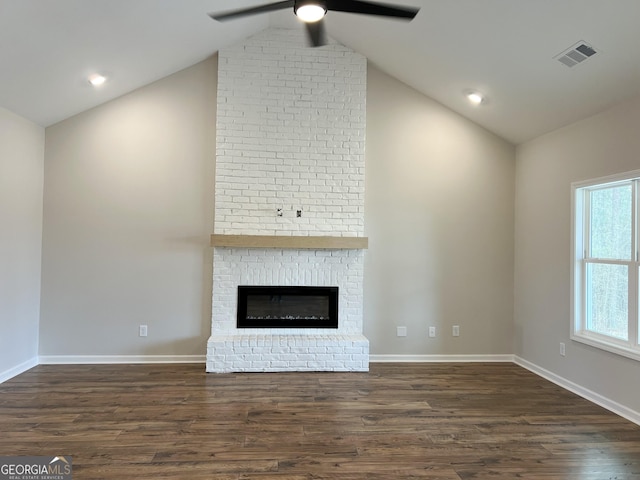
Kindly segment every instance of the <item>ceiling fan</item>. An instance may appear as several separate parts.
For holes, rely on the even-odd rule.
[[[413,19],[418,12],[419,8],[386,4],[374,2],[355,0],[287,0],[238,10],[217,13],[210,13],[209,16],[214,19],[220,21],[230,20],[242,17],[261,13],[265,13],[293,7],[294,14],[305,23],[310,43],[315,47],[325,45],[326,41],[323,19],[327,11],[334,11],[391,17],[400,19],[409,20]]]

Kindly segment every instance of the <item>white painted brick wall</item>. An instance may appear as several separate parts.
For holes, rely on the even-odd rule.
[[[333,44],[319,48],[308,48],[302,30],[268,29],[242,43],[219,52],[215,205],[214,232],[219,234],[363,236],[364,231],[364,165],[366,77],[366,58],[342,46]],[[282,250],[214,248],[212,333],[207,350],[207,372],[245,371],[368,371],[369,342],[363,335],[363,252],[351,250]],[[298,285],[339,287],[339,329],[236,329],[237,285]]]
[[[327,335],[312,337],[300,335],[294,336],[237,335],[230,336],[212,336],[208,344],[207,357],[207,371],[220,373],[229,372],[299,371],[367,371],[369,363],[369,342],[363,335]]]
[[[334,44],[318,48],[308,48],[302,30],[268,29],[252,37],[245,42],[219,52],[217,127],[215,219],[214,232],[222,234],[257,234],[358,236],[364,233],[364,157],[366,102],[366,58],[341,45]],[[297,209],[302,211],[302,217],[296,217]],[[280,207],[283,214],[280,218],[276,212]]]

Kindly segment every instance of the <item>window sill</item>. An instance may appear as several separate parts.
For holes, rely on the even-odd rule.
[[[611,342],[604,341],[599,337],[586,334],[574,333],[571,337],[572,340],[612,353],[638,361],[640,361],[640,349],[636,350]]]

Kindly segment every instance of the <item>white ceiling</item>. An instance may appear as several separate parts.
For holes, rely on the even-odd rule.
[[[640,93],[640,0],[385,0],[421,7],[419,15],[411,22],[332,12],[325,17],[328,34],[339,42],[367,56],[374,65],[511,142],[520,143],[600,111],[624,99]],[[301,28],[290,11],[221,23],[211,20],[206,13],[269,3],[263,0],[0,0],[0,105],[45,127],[203,60],[219,50],[270,26]],[[553,58],[582,39],[595,47],[599,54],[570,69]],[[488,96],[487,104],[472,108],[462,95],[465,89],[478,89]],[[96,71],[106,74],[110,80],[100,89],[91,88],[85,77]]]

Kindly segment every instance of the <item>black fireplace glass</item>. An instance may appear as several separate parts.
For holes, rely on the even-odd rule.
[[[280,286],[238,286],[238,305],[237,328],[338,328],[338,287]]]

